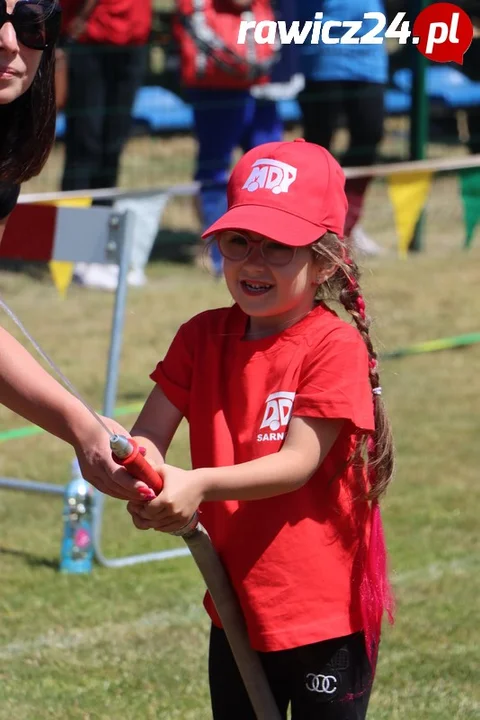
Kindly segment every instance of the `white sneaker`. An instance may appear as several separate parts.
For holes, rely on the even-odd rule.
[[[111,291],[115,291],[118,284],[118,265],[114,264],[108,264],[104,265],[95,263],[92,263],[80,268],[80,272],[75,271],[75,274],[81,284],[86,287]]]
[[[385,254],[385,249],[379,245],[371,238],[366,234],[360,226],[356,225],[352,230],[350,236],[352,243],[357,251],[365,255],[374,256]]]
[[[110,291],[114,291],[118,288],[119,267],[115,264],[107,264],[105,265],[93,263],[92,264],[78,263],[75,269],[75,280],[82,285],[86,287]],[[146,277],[143,269],[138,268],[134,268],[128,272],[127,281],[128,285],[134,287],[143,287],[146,283]]]

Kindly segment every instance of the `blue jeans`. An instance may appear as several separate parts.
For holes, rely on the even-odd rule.
[[[263,143],[283,140],[283,124],[277,110],[277,103],[270,101],[257,100],[250,95],[249,91],[228,90],[189,89],[185,99],[193,106],[195,127],[198,149],[196,161],[195,180],[201,183],[199,198],[203,230],[208,227],[227,211],[226,189],[234,150],[239,147],[245,152]],[[217,247],[214,243],[211,255],[215,274],[221,275],[223,262]]]

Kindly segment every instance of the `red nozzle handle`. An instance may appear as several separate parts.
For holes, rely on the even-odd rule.
[[[142,481],[147,485],[158,495],[163,490],[163,483],[162,479],[145,458],[142,453],[138,444],[133,438],[128,438],[129,442],[133,447],[131,454],[125,458],[119,458],[112,452],[112,459],[127,470],[127,472],[138,480]]]

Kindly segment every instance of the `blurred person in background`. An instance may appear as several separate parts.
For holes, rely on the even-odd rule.
[[[237,45],[239,23],[243,19],[259,21],[273,19],[280,10],[293,17],[295,0],[224,0],[219,13],[213,0],[202,0],[198,7],[190,0],[176,0],[177,15],[175,33],[180,48],[182,84],[186,101],[192,105],[194,114],[194,129],[197,145],[194,179],[201,184],[197,201],[197,209],[202,229],[208,227],[227,210],[226,188],[234,153],[238,148],[245,152],[259,144],[282,139],[284,128],[274,96],[268,95],[267,83],[273,80],[284,83],[287,89],[297,69],[289,56],[278,67],[279,49],[264,45]],[[223,259],[214,242],[210,249],[212,271],[217,278],[222,277]],[[253,56],[244,50],[249,46]],[[228,48],[224,53],[219,47]],[[217,43],[211,42],[215,36]]]
[[[148,63],[148,45],[152,24],[152,0],[61,0],[63,12],[62,39],[67,56],[68,74],[66,107],[65,162],[61,187],[63,191],[115,188],[118,182],[121,155],[129,137],[132,125],[132,111],[136,94],[146,74]],[[114,290],[118,283],[118,265],[81,265],[76,266],[75,279],[89,286]],[[144,278],[136,278],[132,270],[129,275],[129,285],[143,285]]]
[[[384,127],[384,99],[385,87],[388,81],[388,56],[385,42],[378,44],[363,44],[325,43],[322,38],[318,44],[307,42],[300,46],[302,71],[305,77],[305,89],[298,95],[303,117],[304,138],[330,150],[335,132],[341,119],[345,118],[349,136],[349,145],[341,160],[343,167],[370,166],[376,162],[377,149],[383,137]],[[314,19],[317,12],[323,12],[322,24],[331,21],[358,21],[362,23],[356,37],[363,35],[373,28],[377,21],[364,19],[364,13],[373,12],[385,14],[383,0],[302,0],[298,7],[301,22]],[[374,255],[382,252],[382,248],[366,235],[359,224],[363,209],[365,196],[370,180],[369,176],[346,180],[346,192],[349,204],[345,230],[354,247],[361,252]],[[330,39],[338,38],[347,31],[345,27],[331,26],[329,33]]]
[[[463,0],[457,3],[461,7],[467,12],[472,22],[474,31],[472,43],[464,55],[462,71],[472,80],[476,82],[480,82],[480,0]],[[468,134],[469,136],[467,145],[470,153],[475,154],[480,153],[480,106],[475,106],[467,110]]]
[[[275,104],[275,111],[278,115],[278,108],[276,104],[280,101],[296,99],[305,84],[304,77],[300,69],[300,52],[298,44],[294,43],[280,45],[278,60],[273,66],[268,83],[252,86],[251,95],[259,101]],[[276,21],[283,21],[288,28],[298,17],[297,5],[299,0],[272,0],[272,7]]]
[[[60,9],[55,0],[0,0],[0,122],[2,130],[0,137],[0,243],[4,234],[8,219],[17,202],[21,184],[38,175],[47,161],[54,142],[55,132],[55,46],[60,31]],[[12,335],[0,326],[0,403],[7,408],[72,446],[80,462],[82,471],[99,490],[122,499],[138,499],[142,497],[129,477],[112,459],[107,435],[80,401],[49,375],[43,368]],[[105,418],[112,431],[129,435],[117,422]]]

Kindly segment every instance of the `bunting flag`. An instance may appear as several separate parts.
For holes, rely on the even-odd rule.
[[[108,219],[104,207],[92,207],[94,198],[86,196],[46,201],[39,195],[29,203],[18,203],[10,216],[0,247],[0,257],[20,260],[25,262],[36,261],[48,263],[54,283],[60,295],[64,297],[72,281],[76,262],[110,264],[112,259],[106,259],[105,239],[109,234]],[[387,178],[388,194],[392,205],[400,257],[406,257],[418,222],[427,200],[434,176],[440,171],[403,171],[390,174]],[[128,210],[134,214],[131,268],[143,270],[148,262],[171,192],[150,192],[140,197],[124,197],[113,202],[111,209],[120,212]],[[465,228],[464,245],[467,249],[471,247],[477,226],[480,222],[480,166],[457,169],[459,187],[463,203]],[[355,183],[351,182],[352,190]]]
[[[74,263],[69,261],[59,261],[53,260],[49,262],[49,267],[54,284],[62,299],[64,299],[72,281],[74,269]]]
[[[459,181],[464,210],[465,232],[464,246],[467,250],[471,246],[477,224],[480,220],[480,167],[473,167],[469,168],[465,168],[459,171]]]
[[[9,218],[0,247],[0,257],[20,260],[28,262],[32,261],[49,262],[54,256],[54,249],[56,229],[57,208],[49,204],[17,204]]]
[[[426,202],[432,181],[432,172],[427,171],[421,172],[398,172],[388,176],[388,190],[394,213],[395,224],[397,233],[399,253],[402,257],[406,257],[418,221]]]
[[[143,271],[148,263],[149,257],[159,231],[165,209],[170,196],[167,192],[138,198],[128,197],[117,200],[114,204],[114,210],[119,212],[132,211],[135,218],[133,231],[131,265],[132,269]]]
[[[52,260],[48,263],[54,284],[63,300],[72,281],[75,265],[72,261]],[[83,198],[76,198],[54,201],[50,203],[57,207],[71,207],[82,208],[91,207],[92,203],[92,198],[87,197]]]

